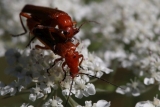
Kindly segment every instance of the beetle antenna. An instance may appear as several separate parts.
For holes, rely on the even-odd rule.
[[[84,22],[79,26],[78,30],[80,30],[81,27],[85,24],[89,22],[93,22],[99,24],[101,24],[95,21],[86,21]]]
[[[72,79],[71,86],[69,91],[69,95],[68,96],[64,107],[68,107],[67,106],[71,92],[73,83],[73,77]]]
[[[112,83],[107,80],[105,80],[105,79],[94,76],[93,76],[89,74],[83,73],[78,73],[81,74],[93,77],[103,81],[108,83],[118,88],[124,89],[123,88]]]

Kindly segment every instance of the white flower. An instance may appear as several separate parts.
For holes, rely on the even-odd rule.
[[[152,72],[152,77],[159,82],[160,82],[160,72]]]
[[[62,90],[62,94],[65,95],[67,95],[68,97],[69,93],[71,94],[71,95],[74,94],[75,94],[75,87],[74,89],[75,82],[74,82],[71,77],[66,77],[66,79],[65,80],[61,82],[61,86],[65,88]],[[70,91],[72,80],[73,82],[71,91],[71,93],[70,93]]]
[[[115,90],[117,91],[115,92],[122,94],[123,95],[127,93],[131,92],[131,88],[126,86],[121,86]]]
[[[135,107],[156,107],[149,101],[141,101],[143,102],[138,102]]]
[[[36,94],[30,94],[29,96],[29,100],[33,101],[33,103],[36,99]]]
[[[85,101],[85,107],[91,107],[92,105],[92,101]]]
[[[80,106],[82,105],[75,106],[78,107],[110,107],[110,102],[108,102],[105,100],[100,100],[98,101],[96,102],[98,103],[93,103],[93,104],[92,106],[92,101],[85,101],[85,106]]]
[[[145,78],[144,80],[144,84],[147,85],[154,84],[154,79],[152,78]]]
[[[99,78],[104,74],[102,73],[108,74],[114,70],[112,70],[110,69],[106,67],[106,66],[102,60],[98,57],[93,54],[89,53],[88,55],[87,53],[88,57],[86,56],[85,55],[86,59],[85,58],[83,62],[82,63],[82,67],[84,70],[79,71],[81,72],[92,75],[94,76],[94,75]]]
[[[50,87],[43,83],[41,83],[40,86],[39,86],[44,93],[44,94],[51,93],[51,87]]]
[[[55,97],[52,98],[54,99],[49,99],[45,104],[44,103],[42,107],[63,107],[62,102],[62,100],[58,97],[53,98]]]
[[[155,96],[153,101],[142,101],[137,103],[135,107],[159,107],[160,105],[160,100],[157,98]]]
[[[146,72],[148,73],[144,75],[148,75],[148,76],[144,78],[144,84],[147,85],[153,84],[156,82],[154,81],[160,82],[160,71],[159,73],[160,67],[160,59],[158,54],[154,53],[152,53],[150,57],[146,59],[148,60],[144,61],[148,63],[144,66],[144,67],[148,66],[148,71],[150,72]]]
[[[96,107],[110,107],[110,102],[108,102],[105,100],[100,100],[96,103]]]
[[[132,81],[131,79],[131,83],[127,83],[127,85],[125,86],[121,86],[118,88],[117,88],[116,92],[122,94],[126,94],[135,96],[139,96],[141,94],[141,90],[142,92],[145,88],[145,86],[140,82],[136,80]]]
[[[57,85],[55,82],[57,82],[57,81],[59,82],[60,80],[62,80],[61,76],[58,76],[56,77],[57,80],[55,80],[54,76],[45,76],[45,78],[41,78],[43,82],[44,80],[46,86],[48,87],[49,91],[51,88],[57,89],[59,87]],[[50,88],[50,89],[49,88]]]
[[[160,106],[160,100],[158,98],[154,97],[153,104],[156,106]]]
[[[152,56],[150,58],[150,62],[151,70],[150,71],[152,79],[153,78],[157,81],[159,82],[160,80],[160,71],[159,73],[160,67],[160,59],[158,54],[151,54]]]
[[[23,103],[20,107],[34,107],[34,106],[27,104]]]
[[[44,94],[40,91],[42,91],[39,86],[36,86],[36,88],[32,88],[31,90],[31,94],[29,96],[29,100],[34,101],[37,99],[38,99],[44,96]]]
[[[8,85],[4,86],[4,84],[1,84],[0,90],[0,94],[3,96],[7,94],[10,94],[10,96],[14,96],[17,92],[21,92],[21,91],[24,87],[20,81],[18,80],[19,81],[14,81]],[[2,86],[3,86],[3,87],[2,88]]]
[[[6,86],[2,88],[1,87],[1,91],[0,95],[3,96],[11,92],[12,92],[13,88],[10,86]]]
[[[88,80],[89,79],[84,76],[81,77],[80,74],[79,76],[74,78],[74,82],[73,82],[71,91],[71,95],[74,94],[75,94],[75,97],[80,98],[84,97],[82,96],[88,97],[90,95],[94,95],[96,93],[95,86],[93,84],[89,83],[86,84],[86,80],[87,82]],[[63,89],[62,93],[64,94],[62,95],[69,95],[71,86],[71,82],[72,80],[68,78],[66,78],[66,80],[60,84],[66,89]]]
[[[81,85],[79,84],[80,87],[78,88],[76,88],[76,92],[75,96],[78,98],[82,98],[84,94],[85,97],[88,97],[90,95],[94,95],[96,93],[95,86],[92,84],[89,83],[83,87],[81,83]],[[83,85],[84,85],[84,84],[83,83]]]
[[[78,98],[82,98],[83,96],[83,95],[87,97],[90,95],[94,95],[96,93],[95,86],[93,84],[89,83],[86,84],[84,80],[80,78],[75,78],[75,89],[76,91],[75,96]]]
[[[103,72],[107,74],[108,74],[114,70],[112,70],[107,68],[103,61],[98,57],[97,57],[93,55],[94,59],[93,61],[92,59],[93,64],[92,64],[94,68],[93,69],[95,72],[100,73],[98,72]],[[98,75],[96,76],[100,78],[102,76],[103,75]],[[90,56],[92,55],[91,53]]]

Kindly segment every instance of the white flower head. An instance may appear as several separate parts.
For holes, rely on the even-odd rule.
[[[135,107],[159,107],[160,105],[160,100],[157,98],[155,96],[153,101],[142,101],[137,103]]]
[[[144,84],[147,85],[154,84],[154,78],[145,78],[144,80]]]
[[[153,83],[158,82],[159,84],[160,80],[160,59],[158,54],[154,53],[152,53],[150,57],[149,56],[148,61],[151,62],[146,65],[147,67],[148,65],[148,71],[150,71],[144,74],[147,75],[144,79],[144,84],[146,85],[155,84]]]
[[[121,86],[118,88],[117,88],[116,92],[121,94],[125,94],[129,95],[138,96],[140,95],[142,90],[145,89],[145,86],[140,82],[135,79],[134,81],[132,80],[131,79],[131,83],[127,83],[127,85],[125,86]]]
[[[63,107],[62,102],[62,100],[58,97],[53,97],[53,99],[49,99],[45,104],[44,103],[42,107]]]
[[[14,76],[18,78],[18,81],[15,81],[14,84],[5,86],[4,87],[2,83],[2,86],[0,91],[2,96],[10,93],[10,95],[14,95],[18,92],[23,91],[23,88],[27,88],[28,84],[34,83],[35,85],[34,86],[30,88],[29,100],[33,101],[33,102],[41,98],[45,98],[45,96],[49,95],[58,89],[62,89],[62,93],[65,97],[70,95],[70,98],[73,95],[78,98],[87,97],[91,95],[95,95],[96,91],[95,87],[93,83],[90,83],[90,77],[94,77],[100,78],[103,74],[107,74],[113,71],[106,67],[106,66],[100,58],[95,55],[90,53],[88,54],[87,55],[88,51],[87,49],[84,45],[82,52],[86,54],[85,58],[82,62],[81,68],[80,66],[79,68],[79,72],[77,76],[73,78],[70,75],[70,70],[68,66],[65,66],[62,70],[62,64],[64,60],[58,62],[53,66],[54,61],[59,57],[58,55],[54,55],[54,53],[49,51],[45,51],[38,49],[32,49],[30,52],[26,53],[26,51],[22,52],[16,51],[13,49],[9,50],[9,52],[6,52],[6,57],[10,58],[14,57],[16,62],[15,66],[9,65],[9,69],[6,70],[7,73]],[[46,102],[44,106],[51,105],[56,105],[58,101],[54,100],[51,102]],[[15,58],[15,53],[19,56]],[[65,78],[65,72],[67,76]],[[64,68],[66,72],[63,71]],[[84,64],[86,63],[87,65]]]
[[[69,81],[67,82],[63,81],[65,82],[61,82],[63,83],[63,86],[65,86],[65,89],[62,91],[64,95],[69,95],[71,86],[72,85],[72,86],[71,93],[76,95],[75,96],[75,97],[80,98],[84,97],[82,96],[88,97],[90,95],[94,95],[96,93],[95,86],[94,85],[90,83],[86,83],[84,79],[83,81],[83,77],[78,76],[80,77],[75,77],[74,79],[74,83],[72,84],[71,83],[72,80],[71,79],[69,83]]]
[[[93,103],[93,104],[92,106],[92,101],[85,101],[85,106],[80,106],[82,105],[75,106],[78,107],[110,107],[110,102],[109,102],[105,100],[100,100],[98,101],[96,102],[98,103]]]
[[[16,80],[10,83],[10,84],[5,86],[4,84],[1,84],[3,87],[0,88],[0,94],[3,96],[7,94],[10,94],[10,96],[14,96],[17,92],[21,92],[21,91],[24,87],[21,81],[20,80],[16,81]]]
[[[40,91],[42,91],[39,86],[36,85],[36,88],[32,88],[31,91],[31,95],[30,93],[29,98],[31,101],[35,101],[35,100],[43,97],[44,95],[45,94]]]
[[[1,91],[0,95],[3,96],[11,92],[13,92],[14,88],[10,86],[6,86],[2,88],[1,87]]]
[[[24,103],[19,107],[34,107],[34,106]]]
[[[142,102],[138,102],[135,107],[156,107],[151,103],[153,102],[147,101],[140,101]]]
[[[160,106],[160,99],[159,99],[155,97],[154,96],[153,103],[155,106]]]

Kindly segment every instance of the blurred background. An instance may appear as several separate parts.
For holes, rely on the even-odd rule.
[[[41,6],[45,6],[53,8],[57,8],[66,12],[71,16],[73,20],[77,22],[77,26],[78,26],[85,21],[95,21],[99,23],[87,23],[81,28],[79,33],[74,36],[82,41],[86,39],[90,41],[89,51],[102,58],[105,63],[109,68],[115,70],[108,75],[102,77],[119,86],[124,85],[129,86],[136,90],[136,95],[132,92],[126,93],[123,95],[115,92],[117,87],[115,87],[102,81],[96,81],[96,87],[103,90],[96,93],[96,95],[76,100],[82,105],[84,105],[84,101],[89,101],[90,100],[94,103],[101,99],[104,99],[111,102],[111,107],[134,107],[136,103],[142,101],[150,100],[152,101],[155,96],[160,94],[158,89],[159,81],[159,77],[158,79],[153,76],[153,72],[159,72],[160,66],[159,60],[160,44],[160,0],[0,0],[0,67],[1,73],[0,80],[7,84],[15,78],[5,74],[5,69],[7,68],[7,64],[5,60],[4,54],[7,49],[14,48],[24,50],[28,42],[29,34],[19,37],[11,38],[11,34],[18,34],[24,32],[19,19],[19,14],[24,5],[28,4],[32,4]],[[21,95],[5,98],[0,96],[0,107],[11,107],[20,106],[24,102],[28,102],[28,94],[19,94]],[[143,82],[146,77],[155,79],[155,83],[151,85],[147,85]],[[152,61],[150,60],[155,58],[156,60]],[[24,20],[25,25],[25,17]],[[34,102],[30,102],[31,104]]]

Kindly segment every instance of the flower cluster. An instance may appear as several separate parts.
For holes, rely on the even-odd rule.
[[[67,76],[66,76],[64,81],[62,81],[64,77],[64,73],[62,69],[61,62],[60,63],[56,63],[56,65],[51,68],[49,67],[52,65],[55,59],[59,58],[59,56],[50,51],[45,51],[38,49],[24,50],[26,51],[21,52],[15,49],[10,49],[6,52],[5,56],[9,66],[6,71],[7,74],[13,76],[17,78],[18,79],[8,85],[3,84],[5,83],[0,82],[0,95],[3,96],[9,94],[12,96],[19,92],[21,92],[24,90],[30,90],[29,99],[30,100],[34,102],[38,99],[43,98],[45,98],[51,94],[51,95],[59,89],[62,89],[62,93],[64,96],[68,96],[71,94],[78,98],[82,98],[83,96],[87,97],[91,95],[95,95],[96,91],[95,87],[93,83],[90,83],[90,79],[88,75],[84,75],[87,74],[100,78],[103,74],[103,73],[108,74],[113,71],[104,65],[102,60],[98,57],[88,52],[87,48],[86,47],[90,44],[88,40],[80,44],[80,45],[77,50],[83,54],[85,54],[85,56],[84,60],[81,65],[83,69],[79,69],[79,74],[78,76],[73,79],[70,75],[70,71],[68,67],[63,68],[67,71]],[[46,107],[54,106],[63,107],[61,99],[55,95],[52,95],[53,99],[48,100],[43,106]],[[34,83],[34,85],[33,86],[29,88],[28,86]],[[49,71],[46,70],[50,68]],[[81,74],[80,73],[83,73],[83,75]]]
[[[156,0],[127,0],[107,0],[109,1],[104,1],[98,4],[96,3],[91,3],[92,11],[91,13],[94,12],[94,15],[90,14],[88,17],[91,19],[95,18],[98,22],[103,24],[100,26],[96,26],[91,29],[94,33],[100,34],[105,38],[96,38],[105,44],[101,46],[99,50],[104,53],[104,57],[106,62],[117,69],[121,67],[130,71],[134,77],[136,75],[136,81],[129,83],[125,86],[120,86],[123,88],[118,88],[117,91],[118,93],[136,96],[140,96],[142,92],[143,93],[148,91],[146,90],[152,87],[151,85],[149,88],[149,85],[154,84],[159,85],[160,76],[159,67],[159,54],[160,50],[159,45],[160,35],[159,37],[160,29],[160,16],[159,18],[160,10],[160,1]],[[114,63],[117,63],[116,68],[114,64]],[[146,86],[144,85],[148,85],[148,87]],[[144,84],[143,83],[144,80]]]
[[[145,88],[145,87],[141,82],[134,80],[135,81],[131,81],[131,83],[127,83],[127,85],[125,86],[121,86],[118,88],[117,88],[116,92],[122,94],[132,95],[135,96],[139,96]]]
[[[108,102],[104,100],[99,100],[99,102],[98,100],[96,104],[95,102],[92,106],[92,101],[87,101],[85,102],[85,106],[81,106],[79,105],[76,107],[110,107],[110,102]]]
[[[148,66],[148,70],[149,68],[148,73],[144,74],[146,76],[144,80],[144,84],[147,85],[153,84],[157,82],[159,85],[160,81],[160,58],[159,54],[154,53],[153,52],[148,60],[149,60],[148,63],[149,61]]]
[[[137,103],[135,107],[159,107],[160,105],[160,100],[157,98],[155,96],[153,101],[142,101]]]

